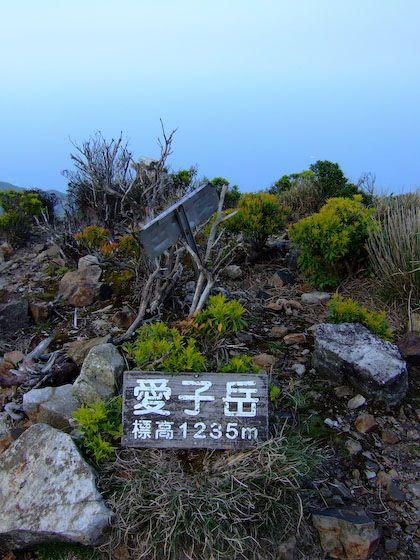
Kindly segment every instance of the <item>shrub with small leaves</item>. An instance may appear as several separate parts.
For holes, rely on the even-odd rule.
[[[331,288],[336,287],[341,279],[347,274],[352,274],[357,266],[361,265],[367,257],[365,245],[368,235],[368,226],[373,209],[367,209],[362,203],[361,195],[356,195],[352,198],[332,198],[321,208],[320,212],[304,219],[289,227],[291,239],[300,251],[298,262],[300,268],[312,284],[320,288]]]
[[[258,373],[259,368],[253,365],[250,356],[237,354],[230,358],[227,364],[219,368],[219,373]]]
[[[103,401],[99,401],[86,405],[82,405],[73,415],[79,424],[79,428],[82,434],[77,442],[83,452],[89,461],[96,467],[102,462],[111,458],[115,451],[114,442],[120,438],[122,431],[121,417],[122,399],[121,395],[111,399],[106,403]]]
[[[91,225],[84,228],[82,232],[77,233],[74,237],[77,243],[87,248],[100,251],[102,247],[106,245],[108,241],[110,234],[109,230],[95,225]]]
[[[343,323],[360,323],[372,332],[380,337],[390,341],[393,341],[393,336],[388,326],[385,316],[385,312],[369,312],[365,307],[359,306],[352,298],[344,299],[342,296],[334,295],[328,303],[329,312],[327,319],[332,323],[338,324]]]
[[[123,345],[123,349],[128,353],[129,358],[133,359],[138,367],[145,371],[192,372],[198,372],[203,371],[205,359],[197,347],[195,339],[191,337],[187,337],[182,334],[175,328],[169,329],[162,321],[154,324],[144,324],[137,332],[137,337],[133,343],[127,343]]]
[[[285,226],[286,216],[289,210],[280,203],[275,195],[264,192],[259,192],[255,193],[246,193],[241,196],[237,206],[238,212],[230,219],[226,223],[226,228],[233,233],[237,233],[242,232],[245,237],[249,238],[256,248],[260,248],[264,246],[271,235],[278,234]]]
[[[0,229],[4,234],[9,242],[20,244],[26,239],[34,222],[34,217],[40,217],[42,210],[42,204],[37,194],[29,192],[9,190],[0,191],[0,205],[3,209],[3,213],[0,217]]]
[[[247,310],[236,300],[232,300],[228,301],[222,294],[218,294],[209,298],[206,308],[197,314],[193,320],[193,324],[196,331],[199,336],[217,336],[222,335],[227,336],[235,333],[245,328],[247,323],[243,316]]]

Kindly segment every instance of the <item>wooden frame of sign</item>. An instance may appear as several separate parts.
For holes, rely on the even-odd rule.
[[[228,449],[253,447],[256,443],[268,439],[268,377],[264,371],[257,374],[187,373],[171,373],[130,371],[124,373],[123,392],[123,428],[122,445],[130,447],[153,448],[201,448]]]

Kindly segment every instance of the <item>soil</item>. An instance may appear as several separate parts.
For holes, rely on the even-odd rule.
[[[245,352],[251,355],[267,353],[276,358],[275,364],[268,369],[271,381],[281,388],[280,398],[272,405],[272,417],[287,422],[316,443],[326,458],[319,477],[306,482],[314,491],[310,503],[304,503],[304,515],[309,521],[313,508],[359,504],[375,522],[381,533],[381,543],[372,558],[412,559],[420,557],[420,487],[411,486],[419,482],[420,454],[420,367],[408,366],[410,386],[407,395],[401,404],[391,409],[368,398],[365,404],[354,410],[348,409],[347,402],[358,393],[354,388],[340,389],[332,383],[320,378],[310,365],[313,346],[313,326],[326,320],[327,308],[325,304],[314,305],[300,304],[302,293],[313,290],[296,270],[284,266],[284,242],[275,244],[260,259],[242,266],[243,276],[237,280],[223,279],[219,285],[231,297],[236,297],[247,309],[248,328],[230,343],[230,353]],[[49,335],[55,337],[49,351],[58,350],[71,341],[119,333],[112,320],[113,314],[125,306],[136,312],[140,291],[132,281],[116,284],[114,296],[77,311],[64,303],[55,303],[53,314],[47,322],[25,328],[11,339],[0,341],[0,353],[19,350],[26,354]],[[0,290],[19,293],[27,299],[53,300],[57,292],[59,278],[50,258],[37,259],[47,245],[40,237],[12,254],[7,268],[0,273]],[[389,305],[382,297],[378,283],[361,273],[339,287],[337,291],[372,310],[386,310],[396,341],[403,335],[407,321],[406,309],[396,304]],[[159,318],[170,321],[184,317],[187,311],[185,283],[194,278],[192,271],[182,287],[178,287]],[[307,560],[323,558],[315,528],[312,541],[298,544],[296,558]],[[283,338],[273,339],[269,333],[274,326],[285,326],[289,333],[305,333],[305,342],[287,345]],[[362,412],[373,415],[377,424],[376,429],[368,433],[359,433],[355,427],[355,420]],[[32,387],[23,385],[18,389],[0,388],[0,403],[4,404]],[[292,285],[273,286],[271,279],[276,271],[286,271],[295,279]],[[345,444],[350,438],[361,445],[361,452],[350,456]]]

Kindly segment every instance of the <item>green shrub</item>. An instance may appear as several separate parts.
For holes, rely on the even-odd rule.
[[[335,294],[328,303],[329,312],[327,318],[332,323],[338,324],[343,323],[359,323],[366,327],[373,333],[387,340],[392,341],[393,337],[392,333],[389,328],[385,316],[385,312],[370,312],[364,307],[360,306],[350,298],[346,299]]]
[[[77,441],[82,451],[90,462],[96,467],[102,462],[111,458],[115,451],[114,442],[120,438],[122,431],[121,417],[122,397],[118,396],[111,399],[106,403],[102,401],[95,402],[88,405],[82,405],[73,415],[79,424],[79,428],[82,435]]]
[[[138,367],[145,371],[193,372],[198,372],[203,371],[205,359],[198,349],[194,338],[184,336],[175,328],[169,329],[162,321],[154,324],[144,324],[137,332],[137,336],[134,342],[124,344],[123,348],[135,362]]]
[[[258,373],[259,369],[258,367],[252,365],[252,359],[250,356],[237,354],[229,359],[228,363],[220,368],[219,369],[219,373]]]
[[[230,219],[226,223],[226,228],[233,233],[237,233],[241,232],[254,244],[256,248],[262,248],[270,236],[279,233],[285,226],[285,221],[288,210],[277,199],[275,195],[258,191],[257,193],[246,193],[242,195],[238,203],[238,212]]]
[[[291,239],[300,251],[298,262],[300,268],[312,284],[321,288],[329,288],[336,287],[341,279],[347,274],[352,274],[357,266],[361,265],[366,258],[365,244],[368,234],[368,224],[373,210],[365,208],[361,201],[361,195],[355,195],[353,199],[345,198],[335,198],[329,199],[319,212],[294,224],[289,228]]]
[[[26,239],[34,222],[34,217],[40,217],[42,210],[42,204],[37,194],[23,191],[6,190],[0,192],[0,205],[3,209],[3,213],[0,217],[0,229],[4,234],[9,242],[20,244]]]
[[[387,201],[380,201],[369,227],[369,235],[367,243],[367,249],[371,265],[375,275],[381,280],[381,285],[390,296],[395,299],[408,299],[411,294],[412,301],[417,301],[420,297],[420,210],[418,193],[409,193],[413,196],[403,195],[396,197],[389,197]]]
[[[217,294],[209,298],[206,308],[197,314],[193,319],[194,328],[199,336],[213,336],[223,335],[227,336],[242,330],[247,326],[247,322],[243,317],[247,310],[236,300],[232,300],[228,301],[222,294]]]
[[[78,242],[77,243],[91,250],[96,250],[100,251],[107,243],[111,232],[107,229],[95,225],[91,225],[86,227],[80,232],[74,235],[74,239]]]

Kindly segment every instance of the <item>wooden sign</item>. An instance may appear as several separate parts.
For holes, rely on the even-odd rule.
[[[178,241],[180,236],[184,237],[191,246],[195,249],[195,243],[191,230],[211,216],[218,209],[219,198],[216,190],[214,186],[209,183],[185,196],[143,227],[139,234],[141,241],[148,256],[152,260],[158,256],[165,250]]]
[[[204,448],[227,449],[252,447],[259,441],[268,440],[268,379],[266,373],[252,374],[184,373],[139,372],[132,371],[124,373],[123,394],[123,428],[122,445],[133,447],[164,448]]]

